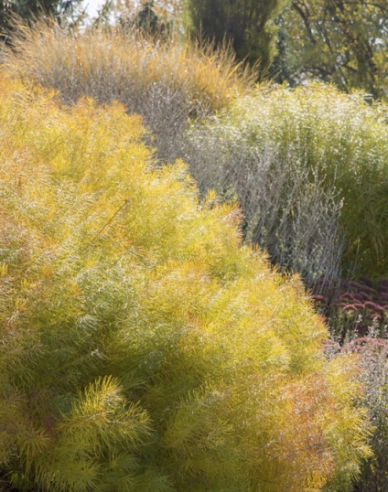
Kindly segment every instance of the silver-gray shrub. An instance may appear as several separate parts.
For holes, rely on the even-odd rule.
[[[239,188],[242,207],[247,214],[249,200],[243,199],[245,185],[251,194],[263,189],[261,185],[251,185],[258,173],[245,162],[270,160],[271,187],[280,180],[287,184],[287,193],[294,197],[295,190],[301,189],[302,200],[296,203],[308,202],[305,194],[314,196],[314,192],[300,187],[297,183],[304,180],[303,169],[308,168],[308,184],[321,182],[324,191],[317,190],[316,200],[323,204],[315,209],[310,202],[310,213],[306,210],[305,214],[320,223],[317,213],[340,218],[339,228],[347,239],[341,261],[343,275],[347,278],[361,275],[376,279],[388,275],[388,220],[387,207],[388,185],[388,106],[381,104],[367,105],[363,93],[341,94],[334,87],[319,84],[292,89],[282,86],[261,86],[251,95],[237,98],[226,110],[218,112],[217,116],[196,132],[202,146],[209,147],[203,140],[209,139],[213,142],[222,141],[221,150],[226,146],[228,159],[236,164],[229,164],[230,176],[235,172],[239,174]],[[216,155],[218,177],[227,166],[223,157]],[[289,197],[284,196],[282,200],[286,210]],[[343,203],[340,215],[334,210]],[[334,244],[341,247],[341,240],[335,240]],[[201,159],[197,158],[197,165],[201,167]],[[335,207],[330,207],[333,198]],[[203,168],[209,164],[209,158]]]
[[[287,272],[298,272],[308,285],[312,285],[316,279],[331,280],[340,277],[341,259],[344,242],[339,231],[338,223],[342,207],[342,203],[334,184],[328,188],[322,185],[326,177],[317,169],[307,165],[303,149],[299,154],[297,160],[295,150],[286,154],[275,146],[267,145],[260,145],[250,142],[244,127],[223,125],[216,117],[205,123],[194,124],[187,133],[182,151],[184,160],[189,163],[191,172],[197,181],[200,190],[204,195],[208,189],[213,188],[225,199],[238,199],[245,217],[243,229],[247,241],[256,244],[268,251],[271,261]],[[322,282],[318,290],[326,284]]]
[[[371,459],[364,463],[359,481],[354,485],[354,492],[371,492],[388,490],[388,462],[387,458],[388,454],[388,374],[387,355],[386,354],[374,354],[369,358],[364,355],[362,364],[364,369],[361,382],[364,388],[366,388],[365,405],[369,411],[370,417],[374,426],[374,432],[371,437],[371,445],[374,455]]]

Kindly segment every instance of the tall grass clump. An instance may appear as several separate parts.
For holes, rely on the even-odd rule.
[[[254,75],[236,65],[233,55],[225,48],[215,53],[212,46],[185,44],[171,38],[164,40],[157,36],[148,35],[142,30],[122,28],[91,28],[83,32],[68,29],[50,21],[40,21],[32,26],[19,25],[12,42],[12,48],[4,54],[4,62],[8,70],[27,80],[32,80],[46,87],[50,87],[59,91],[63,102],[73,104],[84,95],[92,97],[102,105],[116,100],[123,104],[129,113],[141,114],[145,123],[151,130],[154,137],[153,143],[161,160],[173,160],[177,155],[180,140],[190,118],[197,118],[211,114],[225,106],[240,93],[245,93],[253,85]]]
[[[0,80],[0,399],[0,479],[19,490],[78,492],[94,491],[179,492],[261,491],[266,492],[325,490],[346,491],[358,473],[361,459],[370,455],[365,439],[368,432],[366,413],[353,405],[357,394],[355,355],[327,360],[321,351],[328,334],[296,276],[287,280],[271,270],[263,254],[242,245],[238,228],[239,212],[231,205],[218,205],[214,193],[199,203],[197,190],[181,161],[161,168],[153,164],[151,151],[143,144],[144,131],[139,116],[128,116],[122,106],[98,107],[87,97],[64,111],[50,93],[4,76]]]
[[[276,86],[261,86],[255,94],[236,99],[231,107],[202,124],[194,125],[189,134],[185,157],[202,189],[213,187],[223,194],[237,194],[247,220],[247,229],[253,240],[269,250],[275,262],[300,271],[308,281],[323,274],[328,279],[337,277],[341,266],[346,277],[359,274],[380,278],[388,273],[388,216],[387,211],[388,181],[388,128],[386,123],[387,109],[384,105],[369,106],[360,92],[345,96],[330,86],[314,84],[294,89]]]
[[[339,220],[342,208],[342,200],[337,200],[338,193],[334,186],[325,190],[323,178],[315,168],[312,173],[303,161],[294,161],[291,155],[286,157],[280,155],[276,149],[268,149],[253,145],[247,144],[242,128],[219,127],[215,117],[215,126],[207,124],[194,126],[185,141],[183,153],[190,164],[190,169],[203,193],[210,187],[215,188],[224,199],[238,200],[242,207],[244,214],[243,230],[246,240],[250,243],[258,244],[269,253],[271,262],[279,267],[284,272],[299,272],[305,283],[316,293],[324,291],[327,283],[340,276],[344,239],[339,230]]]

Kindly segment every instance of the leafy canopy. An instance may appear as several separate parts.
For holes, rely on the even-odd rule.
[[[278,71],[279,78],[294,83],[299,83],[307,78],[314,77],[326,82],[335,83],[339,88],[348,92],[353,88],[361,88],[376,97],[386,98],[387,66],[387,56],[388,1],[368,2],[361,0],[293,0],[283,12],[278,21],[280,34],[278,44],[280,55],[275,66],[274,72]]]

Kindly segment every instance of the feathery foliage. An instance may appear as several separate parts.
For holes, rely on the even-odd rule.
[[[4,76],[0,80],[0,292],[0,468],[2,476],[20,490],[34,488],[51,492],[116,491],[247,491],[295,491],[319,489],[331,480],[336,491],[347,489],[352,478],[357,474],[361,458],[370,454],[365,442],[368,426],[365,414],[352,404],[359,390],[353,379],[354,371],[353,356],[327,361],[321,352],[328,331],[315,313],[297,277],[286,280],[270,269],[264,255],[240,244],[239,213],[232,205],[218,205],[214,192],[200,205],[195,187],[181,162],[162,168],[155,167],[151,153],[142,142],[144,131],[139,117],[126,115],[123,106],[96,107],[91,99],[81,99],[72,109],[62,110],[52,93]]]
[[[388,270],[386,194],[387,144],[386,109],[383,105],[368,107],[361,94],[342,95],[332,88],[317,84],[295,90],[278,87],[270,89],[265,85],[252,94],[253,73],[243,72],[226,51],[214,55],[209,47],[182,45],[172,39],[167,42],[145,37],[140,33],[123,29],[91,29],[84,33],[69,32],[60,26],[42,21],[31,27],[25,26],[14,40],[16,51],[6,53],[4,62],[8,70],[22,77],[59,90],[63,101],[72,104],[85,93],[103,104],[116,100],[124,104],[129,113],[140,113],[152,132],[149,139],[156,148],[158,158],[168,162],[180,157],[187,161],[203,195],[212,187],[225,197],[238,197],[246,219],[246,237],[269,251],[273,262],[300,273],[308,283],[320,276],[331,280],[343,275],[365,274],[376,278],[386,276]],[[188,130],[189,122],[213,115],[217,118],[201,126],[197,125]],[[344,251],[343,235],[347,243]]]
[[[211,114],[225,106],[240,93],[247,93],[253,86],[254,74],[236,65],[234,58],[227,50],[214,51],[211,46],[186,44],[170,39],[168,43],[149,36],[143,31],[123,28],[109,29],[102,28],[90,29],[83,33],[68,30],[53,22],[41,21],[32,26],[20,26],[13,40],[14,49],[4,53],[4,62],[7,68],[23,78],[33,80],[41,85],[59,90],[64,103],[72,104],[85,95],[95,98],[101,105],[116,100],[122,103],[130,113],[141,114],[146,125],[150,127],[155,138],[153,144],[156,148],[160,159],[169,161],[177,158],[177,149],[190,118],[196,118]]]
[[[259,88],[255,94],[236,100],[233,105],[209,121],[193,127],[185,159],[190,163],[193,175],[206,186],[214,187],[221,193],[237,193],[254,239],[263,247],[267,247],[276,261],[303,273],[307,280],[315,278],[309,271],[334,273],[330,278],[336,278],[342,253],[341,235],[345,236],[346,243],[342,261],[345,275],[363,274],[377,279],[386,276],[388,271],[388,216],[387,212],[388,180],[388,146],[387,107],[381,104],[370,108],[360,92],[345,96],[332,87],[321,84],[312,84],[294,90],[279,86]],[[285,210],[291,223],[287,228],[281,227]],[[281,259],[284,250],[290,251],[285,264]],[[310,250],[313,259],[304,261]],[[221,157],[215,159],[218,149],[222,149]],[[341,227],[337,231],[338,218]]]

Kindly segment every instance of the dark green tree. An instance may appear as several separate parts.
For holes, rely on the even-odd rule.
[[[278,27],[275,21],[286,5],[288,0],[187,0],[187,11],[191,29],[191,34],[195,37],[201,37],[213,41],[217,47],[225,42],[230,43],[234,50],[238,60],[247,60],[251,65],[258,62],[262,72],[268,69],[276,54],[276,44]]]
[[[155,5],[153,0],[142,3],[139,11],[139,5],[134,1],[130,0],[126,3],[122,4],[108,0],[105,5],[103,10],[100,11],[99,16],[93,23],[97,26],[102,25],[111,26],[111,14],[113,13],[122,32],[130,33],[134,29],[139,31],[144,35],[156,38],[160,41],[169,39],[173,29],[174,22],[172,18],[166,19],[166,7],[162,5]]]
[[[136,17],[135,21],[139,28],[146,30],[153,33],[158,29],[158,23],[159,25],[158,17],[155,12],[153,8],[153,1],[146,2],[141,10]]]
[[[18,17],[24,20],[29,21],[37,18],[42,15],[51,16],[58,20],[70,14],[73,8],[81,0],[0,0],[0,34],[3,40],[7,40],[14,27],[14,19]]]

